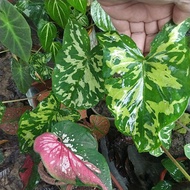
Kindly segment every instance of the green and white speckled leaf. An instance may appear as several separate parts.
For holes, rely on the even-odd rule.
[[[99,1],[95,0],[92,3],[91,8],[91,12],[92,18],[98,28],[99,28],[103,31],[114,31],[116,30],[112,23],[110,18],[107,14],[102,8],[98,2]]]
[[[0,124],[1,122],[6,108],[4,104],[1,102],[0,103]]]
[[[50,94],[44,101],[40,102],[38,106],[32,111],[28,111],[24,113],[20,119],[19,124],[18,134],[20,150],[23,152],[28,152],[33,149],[32,148],[33,144],[35,138],[41,134],[50,130],[50,126],[54,123],[59,121],[68,120],[75,121],[79,120],[80,116],[78,112],[65,109],[60,110],[60,103],[58,102],[53,94]]]
[[[53,90],[58,100],[68,107],[74,108],[79,110],[89,108],[97,104],[104,94],[104,81],[102,75],[102,60],[103,54],[100,47],[96,47],[91,50],[89,37],[85,29],[75,22],[70,20],[67,25],[65,29],[64,38],[64,42],[63,46],[61,50],[58,54],[56,58],[56,66],[53,72]]]
[[[39,80],[39,79],[36,74],[37,74],[42,78],[40,79],[46,80],[51,78],[52,73],[53,69],[46,64],[51,60],[51,56],[50,52],[49,54],[44,54],[39,52],[34,54],[33,54],[30,59],[30,74],[33,79],[37,81]]]
[[[172,138],[171,137],[173,128],[175,127],[175,123],[170,123],[172,124],[168,125],[160,130],[159,135],[158,133],[159,137],[159,138],[163,147],[165,147],[167,149],[171,148],[170,147]],[[149,152],[151,155],[158,157],[161,156],[164,152],[160,146],[159,148],[155,149],[154,150]]]
[[[127,135],[131,135],[139,151],[150,151],[156,149],[161,145],[161,141],[159,138],[159,133],[161,129],[177,120],[182,114],[186,108],[190,94],[189,84],[190,78],[189,71],[190,53],[186,43],[185,35],[190,26],[190,18],[177,26],[169,22],[157,36],[152,43],[150,52],[145,58],[141,53],[134,42],[128,37],[124,35],[120,35],[115,32],[103,34],[99,36],[99,40],[103,46],[105,63],[104,72],[106,80],[106,87],[108,95],[106,100],[109,108],[115,117],[115,123],[118,129],[123,133]]]

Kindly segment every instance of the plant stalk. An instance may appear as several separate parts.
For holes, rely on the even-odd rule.
[[[164,152],[168,157],[176,166],[182,173],[189,182],[190,180],[190,176],[184,169],[177,161],[169,152],[165,147],[161,146],[161,147]]]

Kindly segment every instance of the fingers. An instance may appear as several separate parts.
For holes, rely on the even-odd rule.
[[[174,23],[178,24],[185,20],[186,19],[190,17],[190,1],[187,2],[189,3],[180,3],[176,4],[173,10],[173,19]]]

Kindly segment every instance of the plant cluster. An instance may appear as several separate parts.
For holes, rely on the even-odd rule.
[[[85,0],[43,0],[18,0],[14,6],[6,0],[0,0],[0,42],[13,54],[12,65],[12,74],[18,88],[24,93],[29,89],[33,81],[39,81],[43,82],[50,78],[52,82],[52,88],[48,96],[35,108],[31,111],[26,111],[19,120],[18,138],[21,152],[37,157],[35,165],[39,164],[41,159],[48,172],[53,178],[66,184],[98,186],[103,189],[112,189],[109,169],[103,156],[98,153],[97,142],[88,129],[81,126],[78,122],[81,118],[78,110],[85,110],[93,107],[106,96],[106,103],[115,119],[115,125],[120,132],[128,136],[132,136],[134,142],[139,152],[149,152],[153,155],[160,156],[163,152],[167,153],[171,143],[171,134],[176,126],[176,122],[184,113],[187,107],[190,95],[189,84],[190,79],[189,68],[190,54],[186,34],[190,27],[190,18],[176,26],[171,22],[165,25],[163,29],[155,38],[151,45],[150,52],[145,58],[131,38],[117,33],[112,25],[108,16],[101,8],[97,1],[92,2]],[[38,50],[33,47],[31,29],[36,29],[40,44]],[[186,156],[190,159],[190,144],[184,147]],[[98,28],[97,39],[91,36],[94,26]],[[2,101],[0,107],[2,117],[5,109],[6,109]],[[183,170],[182,172],[189,181],[189,175]],[[53,67],[48,65],[50,60],[54,63]],[[180,167],[176,160],[173,162]],[[34,174],[33,178],[40,177]],[[37,171],[35,166],[33,174]]]

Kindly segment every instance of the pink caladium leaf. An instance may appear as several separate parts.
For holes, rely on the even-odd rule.
[[[80,158],[82,157],[77,155],[66,146],[64,145],[59,137],[52,133],[47,132],[35,138],[34,146],[34,150],[38,153],[40,154],[42,160],[45,167],[51,176],[57,179],[58,180],[63,181],[69,184],[75,184],[77,179],[78,179],[85,184],[93,185],[94,186],[98,185],[99,186],[104,190],[108,189],[100,179],[94,172],[98,173],[102,173],[101,172],[96,166],[89,162],[85,161],[84,161]]]

